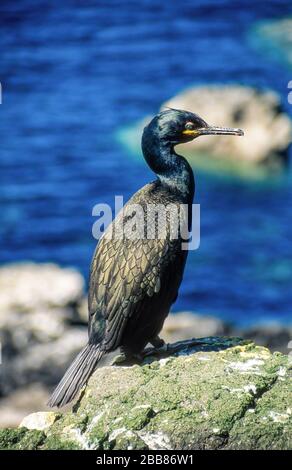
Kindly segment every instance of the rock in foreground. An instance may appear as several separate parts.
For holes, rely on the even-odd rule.
[[[187,341],[171,345],[171,355],[159,359],[149,356],[142,365],[104,367],[96,371],[73,411],[66,414],[39,413],[25,419],[24,424],[29,422],[29,428],[23,427],[16,430],[1,430],[0,435],[0,447],[18,449],[246,449],[291,449],[292,445],[291,377],[289,367],[289,358],[279,353],[272,354],[266,349],[236,338],[209,338],[197,341]]]

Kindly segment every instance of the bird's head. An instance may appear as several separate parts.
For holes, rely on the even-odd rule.
[[[145,129],[144,133],[149,135],[149,132],[161,141],[167,144],[175,145],[188,142],[202,135],[236,135],[240,136],[244,135],[243,131],[237,128],[217,127],[209,125],[201,118],[196,114],[191,112],[169,108],[156,115]]]

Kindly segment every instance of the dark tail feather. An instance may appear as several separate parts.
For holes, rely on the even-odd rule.
[[[97,364],[103,355],[103,351],[101,351],[99,343],[98,345],[91,344],[87,344],[84,349],[82,349],[69,368],[54,391],[48,403],[48,406],[52,407],[56,406],[61,407],[73,400],[79,391],[85,384],[95,369]]]

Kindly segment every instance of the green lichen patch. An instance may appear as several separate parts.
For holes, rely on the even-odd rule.
[[[46,436],[37,441],[36,447],[47,449],[219,449],[230,448],[235,449],[272,448],[286,449],[291,448],[291,410],[292,396],[288,358],[280,353],[271,354],[267,349],[232,338],[206,338],[198,341],[196,346],[193,341],[172,345],[172,356],[162,358],[148,357],[142,365],[103,367],[94,373],[79,401],[72,411],[64,415],[48,428]],[[25,435],[13,433],[2,437],[4,449],[23,443]]]
[[[282,361],[282,365],[276,371],[277,378],[272,387],[267,388],[255,401],[254,407],[248,409],[241,420],[236,422],[230,434],[228,445],[229,448],[258,449],[278,449],[283,450],[292,448],[292,400],[291,393],[292,387],[291,368],[286,357],[286,361]]]
[[[45,439],[45,435],[42,431],[34,430],[28,430],[25,428],[20,428],[18,429],[4,429],[0,430],[0,449],[11,450],[36,450],[41,446]]]

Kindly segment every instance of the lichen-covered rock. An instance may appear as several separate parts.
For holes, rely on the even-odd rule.
[[[18,450],[35,450],[41,446],[46,437],[42,431],[34,430],[31,431],[25,428],[20,428],[18,429],[4,429],[0,430],[0,449],[4,449],[11,450],[9,449]]]
[[[168,352],[154,357],[150,351],[141,365],[119,365],[101,368],[95,372],[72,411],[57,417],[51,426],[41,431],[33,429],[33,422],[30,418],[30,429],[4,430],[0,431],[0,448],[27,448],[50,449],[241,449],[292,449],[292,413],[291,364],[288,357],[278,353],[272,354],[266,349],[236,338],[209,338],[187,341],[171,345]]]
[[[87,326],[88,306],[83,291],[84,280],[77,271],[50,264],[19,263],[0,267],[0,337],[2,357],[0,389],[0,427],[16,427],[27,414],[43,410],[49,396],[50,390],[60,380],[69,364],[86,343],[88,338]],[[163,327],[162,336],[168,343],[193,337],[231,335],[254,339],[256,343],[267,346],[274,350],[281,350],[287,353],[287,345],[291,337],[291,328],[278,325],[255,326],[246,330],[230,327],[217,318],[206,315],[201,315],[190,312],[169,315]],[[60,297],[57,293],[61,288],[65,290]]]

